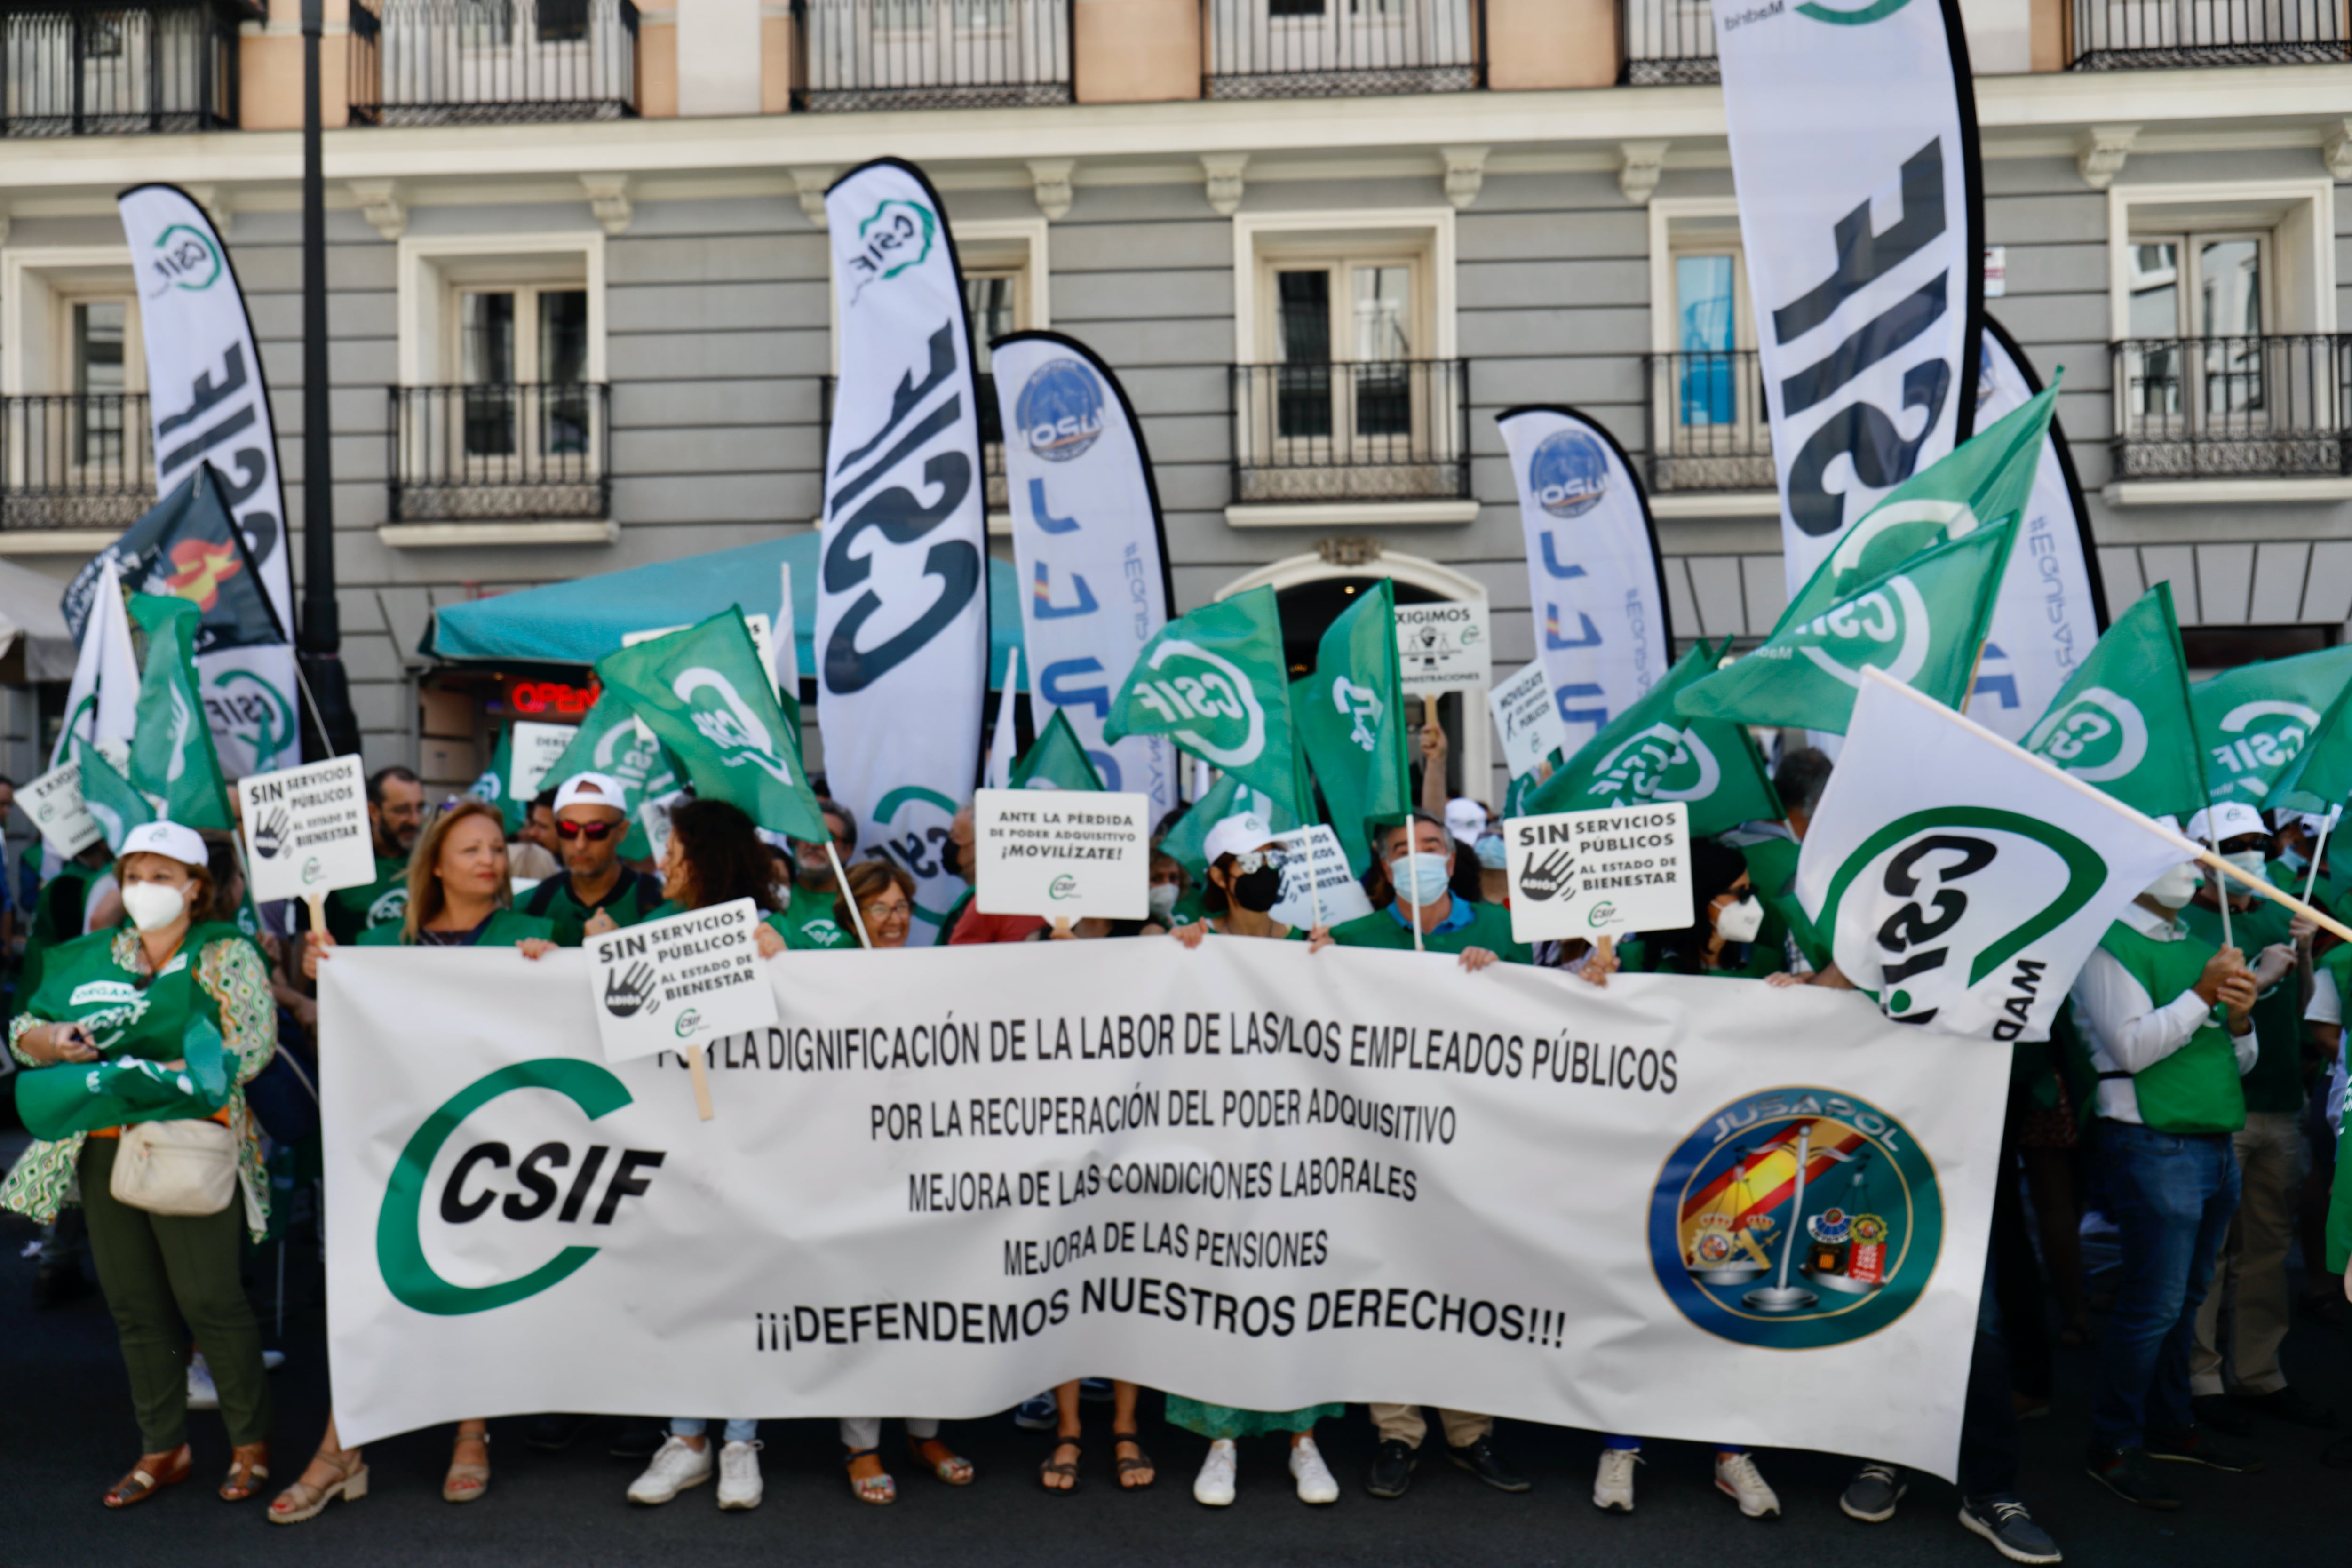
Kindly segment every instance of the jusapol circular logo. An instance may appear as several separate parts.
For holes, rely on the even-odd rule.
[[[1648,1240],[1657,1277],[1670,1300],[1696,1326],[1736,1342],[1769,1349],[1803,1350],[1850,1343],[1895,1322],[1916,1302],[1937,1267],[1944,1225],[1941,1195],[1931,1162],[1901,1123],[1873,1104],[1833,1089],[1799,1085],[1745,1096],[1712,1112],[1667,1158],[1652,1198]]]
[[[1563,429],[1546,438],[1538,447],[1529,463],[1529,487],[1542,510],[1556,518],[1573,518],[1591,510],[1606,495],[1609,480],[1608,455],[1599,441],[1580,430]]]
[[[1050,462],[1068,462],[1091,448],[1101,434],[1104,422],[1104,396],[1099,378],[1079,361],[1066,357],[1048,361],[1031,374],[1017,400],[1015,413],[1024,440],[1032,453]]]

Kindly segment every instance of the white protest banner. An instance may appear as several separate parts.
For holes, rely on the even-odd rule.
[[[1434,695],[1448,691],[1483,692],[1490,682],[1492,672],[1488,600],[1483,599],[1396,605],[1394,610],[1402,692],[1408,695]]]
[[[19,801],[47,844],[61,858],[69,858],[104,837],[100,825],[89,809],[81,794],[79,764],[69,763],[30,780]]]
[[[1525,667],[1515,675],[1495,683],[1488,692],[1489,705],[1510,778],[1530,775],[1554,750],[1570,755],[1565,729],[1553,700],[1548,670],[1539,659]]]
[[[856,167],[825,192],[840,374],[832,404],[813,649],[828,788],[859,822],[860,847],[881,849],[918,881],[910,945],[929,946],[965,884],[947,869],[939,849],[972,783],[991,668],[986,563],[985,498],[971,332],[954,243],[938,195],[914,164],[886,157]]]
[[[607,1060],[616,1062],[697,1046],[720,1036],[762,1027],[777,1019],[776,997],[761,971],[754,933],[761,921],[760,909],[748,898],[592,936],[583,943],[593,961],[591,979],[598,1034]]]
[[[362,763],[356,755],[344,755],[291,769],[246,775],[236,781],[251,895],[257,903],[320,895],[340,889],[372,884],[377,876]]]
[[[1268,914],[1275,921],[1298,929],[1311,929],[1317,922],[1329,928],[1372,912],[1370,900],[1349,867],[1337,834],[1328,825],[1315,824],[1275,837],[1289,857],[1283,867],[1280,897]]]
[[[1689,927],[1694,919],[1687,803],[1674,801],[1641,806],[1561,813],[1510,819],[1505,824],[1513,938],[1521,942],[1575,937],[1592,938]]]
[[[511,799],[528,803],[538,795],[550,770],[559,762],[579,731],[576,726],[519,721],[512,725],[511,776],[508,784]]]
[[[1150,798],[1139,793],[1057,792],[1025,789],[980,789],[974,798],[973,904],[985,914],[1037,915],[1059,923],[1086,918],[1149,919]]]
[[[445,1420],[551,1410],[788,1418],[884,1410],[978,1418],[1076,1375],[1108,1375],[1248,1409],[1377,1399],[1654,1437],[1829,1450],[1953,1474],[2009,1079],[2007,1049],[1894,1028],[1858,995],[1734,980],[1618,974],[1603,991],[1564,973],[1504,963],[1467,975],[1449,957],[1221,940],[806,952],[766,968],[785,1022],[700,1052],[729,1115],[696,1122],[676,1058],[602,1061],[583,953],[353,948],[321,968],[330,1364],[341,1440],[353,1446]],[[1810,1245],[1808,1221],[1831,1210],[1876,1216],[1874,1241]]]
[[[1607,429],[1575,408],[1528,405],[1496,416],[1507,449],[1521,510],[1532,616],[1551,704],[1560,725],[1600,728],[1640,700],[1672,665],[1672,634],[1658,543],[1646,496],[1631,463]],[[1591,736],[1580,729],[1578,745]]]

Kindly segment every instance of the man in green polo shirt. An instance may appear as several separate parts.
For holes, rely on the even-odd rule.
[[[1512,939],[1508,911],[1501,906],[1474,903],[1454,896],[1450,887],[1457,849],[1445,824],[1428,813],[1415,812],[1411,821],[1380,828],[1374,848],[1387,869],[1395,896],[1390,906],[1331,930],[1328,940],[1341,946],[1412,950],[1416,892],[1423,951],[1460,954],[1464,970],[1476,971],[1500,959],[1520,963],[1533,963],[1529,947]]]
[[[611,925],[597,924],[597,931],[640,923],[664,899],[658,878],[630,868],[620,860],[620,849],[627,830],[625,787],[612,776],[590,770],[566,778],[554,801],[554,828],[564,869],[530,888],[520,907],[523,913],[552,920],[564,945],[575,945],[600,914],[610,917]]]
[[[408,858],[425,823],[425,792],[419,777],[408,768],[395,765],[378,770],[366,780],[368,808],[375,858],[375,879],[365,885],[334,890],[324,900],[328,931],[338,943],[353,943],[363,931],[382,925],[401,923],[406,910]]]

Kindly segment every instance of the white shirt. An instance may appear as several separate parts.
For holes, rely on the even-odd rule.
[[[2314,976],[2314,991],[2303,1016],[2306,1021],[2340,1026],[2343,1021],[2340,997],[2333,972],[2326,968],[2316,968]]]
[[[2184,991],[2160,1006],[2112,953],[2102,947],[2095,949],[2072,987],[2075,1021],[2082,1030],[2095,1066],[2102,1074],[2140,1072],[2180,1049],[2210,1018],[2210,1006],[2192,991]],[[2097,1087],[2096,1114],[2126,1122],[2143,1124],[2130,1078],[2102,1078]],[[2135,901],[2121,913],[2120,922],[2158,942],[2178,942],[2189,934],[2177,920],[2155,913]],[[2252,1026],[2231,1037],[2240,1076],[2251,1071],[2259,1052]]]

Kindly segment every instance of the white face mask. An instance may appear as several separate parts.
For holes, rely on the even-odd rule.
[[[1763,906],[1751,893],[1725,907],[1716,915],[1716,931],[1727,942],[1746,943],[1754,942],[1759,933],[1764,919]]]
[[[1388,869],[1399,900],[1408,905],[1436,903],[1447,894],[1450,877],[1446,856],[1417,851],[1410,855],[1401,855],[1390,862]]]
[[[156,882],[138,881],[122,886],[121,896],[125,910],[141,931],[151,931],[169,926],[184,913],[186,908],[184,896],[178,889]]]
[[[1148,892],[1149,906],[1154,921],[1164,921],[1171,914],[1178,898],[1178,888],[1172,884],[1158,884],[1150,887]]]
[[[2188,903],[2203,879],[2194,862],[2184,862],[2167,871],[2147,887],[2145,895],[2166,910],[2178,910]]]
[[[2247,850],[2224,854],[2221,858],[2231,865],[2252,875],[2260,877],[2264,875],[2267,863],[2263,854],[2258,850]],[[2244,889],[2234,889],[2241,892]]]

